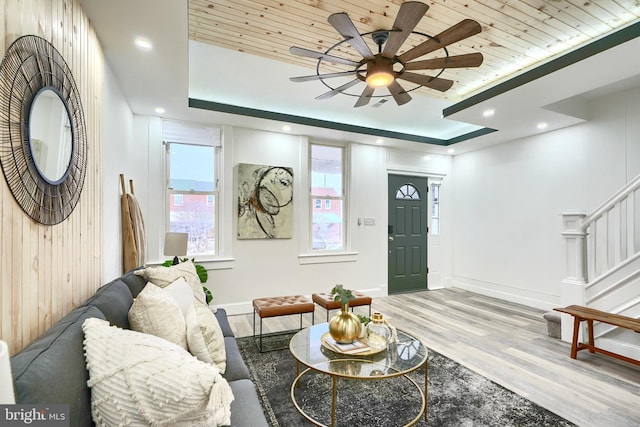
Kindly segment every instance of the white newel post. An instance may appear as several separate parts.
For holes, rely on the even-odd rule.
[[[563,219],[564,230],[562,234],[565,240],[565,250],[566,276],[561,283],[561,305],[565,307],[572,304],[579,305],[585,305],[585,286],[587,282],[586,249],[586,239],[587,233],[581,229],[582,222],[586,215],[581,213],[562,213]],[[562,340],[571,342],[573,333],[573,317],[566,314],[562,314],[561,323],[561,332]]]

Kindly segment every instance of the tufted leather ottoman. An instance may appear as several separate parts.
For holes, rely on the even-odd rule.
[[[333,296],[329,293],[313,293],[312,296],[313,301],[325,309],[327,317],[327,323],[329,320],[329,314],[330,310],[338,309],[341,308],[341,303],[338,301],[334,301]],[[369,316],[371,316],[371,307],[372,299],[371,297],[356,291],[354,291],[353,294],[356,298],[350,301],[349,302],[349,306],[353,312],[353,307],[360,306],[369,305]]]
[[[302,315],[305,313],[312,313],[311,325],[314,321],[314,314],[315,304],[302,295],[296,295],[294,296],[285,296],[258,298],[253,300],[253,337],[256,338],[255,325],[256,321],[255,317],[257,313],[260,318],[260,322],[259,343],[258,347],[260,352],[263,352],[262,343],[263,331],[262,318],[282,316],[285,315],[300,314],[300,329],[302,329]]]

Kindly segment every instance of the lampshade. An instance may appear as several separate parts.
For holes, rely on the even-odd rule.
[[[382,59],[378,59],[378,61],[374,63],[369,64],[367,69],[366,82],[369,86],[374,87],[379,87],[388,86],[394,79],[392,64],[388,61]]]
[[[169,256],[183,256],[187,255],[188,233],[172,232],[168,232],[165,234],[164,247],[164,255]]]
[[[8,347],[6,343],[0,340],[0,404],[15,404],[15,398],[13,384],[13,380],[10,363]]]

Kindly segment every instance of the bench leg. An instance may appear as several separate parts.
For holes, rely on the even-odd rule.
[[[587,320],[588,326],[588,341],[589,345],[593,348],[589,348],[590,353],[595,353],[595,350],[593,349],[594,345],[594,337],[593,320]]]
[[[577,355],[578,341],[579,335],[579,329],[581,321],[580,317],[574,316],[574,328],[572,345],[571,350],[571,357],[572,359],[576,359]]]
[[[259,341],[258,348],[260,353],[263,353],[262,344],[263,326],[262,321],[262,317],[260,317]],[[253,315],[253,333],[252,337],[255,343],[256,339],[256,312],[254,308]]]
[[[262,353],[263,351],[262,341],[263,335],[263,320],[261,316],[260,318],[260,328],[259,347],[259,352]]]

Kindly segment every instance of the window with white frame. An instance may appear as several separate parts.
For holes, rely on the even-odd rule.
[[[311,144],[310,149],[311,189],[310,199],[316,201],[311,206],[311,250],[316,251],[341,251],[345,249],[345,204],[346,200],[345,181],[345,147],[329,145]]]
[[[431,231],[430,229],[432,235],[440,235],[441,232],[440,227],[440,182],[435,183],[431,183]]]
[[[185,232],[189,233],[187,257],[215,256],[217,252],[218,230],[218,213],[217,209],[219,197],[217,184],[218,180],[217,159],[221,133],[219,128],[202,126],[170,121],[163,121],[163,139],[166,150],[166,166],[167,202],[165,230],[173,232]]]

